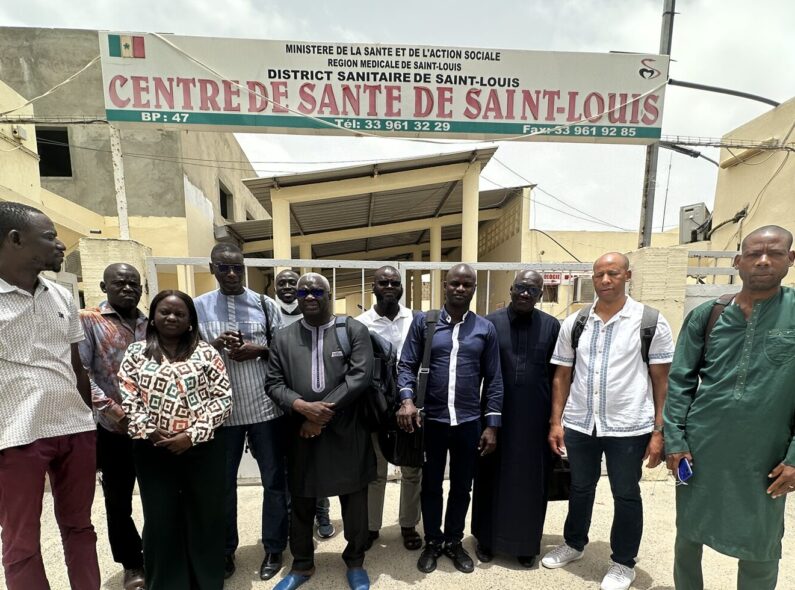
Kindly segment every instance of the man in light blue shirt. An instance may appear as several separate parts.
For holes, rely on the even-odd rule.
[[[287,545],[288,525],[287,495],[285,472],[284,419],[281,411],[265,393],[269,341],[282,324],[281,314],[275,302],[267,296],[257,294],[244,286],[245,267],[242,251],[235,244],[219,243],[211,251],[210,271],[216,278],[220,289],[195,298],[201,336],[219,351],[226,365],[232,387],[233,407],[231,416],[215,434],[225,442],[227,460],[226,483],[226,545],[225,578],[231,577],[235,570],[234,554],[239,542],[237,531],[237,475],[246,441],[259,467],[264,493],[262,516],[262,538],[265,554],[260,570],[260,579],[267,580],[277,574],[282,566],[282,553]]]

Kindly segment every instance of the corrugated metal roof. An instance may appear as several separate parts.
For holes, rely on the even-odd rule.
[[[496,146],[486,148],[472,149],[427,156],[379,161],[371,164],[343,167],[270,177],[262,177],[242,180],[263,205],[267,202],[266,208],[270,213],[270,189],[277,187],[286,187],[338,180],[372,176],[376,173],[381,174],[406,171],[465,162],[476,160],[484,167],[496,151]]]
[[[443,183],[430,186],[421,191],[389,191],[367,195],[350,196],[313,203],[303,203],[292,206],[291,235],[309,235],[313,233],[350,228],[382,225],[402,221],[434,217],[434,212],[439,209],[438,215],[461,213],[462,207],[461,190],[459,185],[450,192],[450,185],[459,183]],[[272,239],[272,224],[271,219],[230,223],[226,226],[244,242]],[[480,210],[500,207],[509,197],[524,187],[511,187],[479,192]],[[367,250],[405,244],[392,242],[404,234],[396,234],[370,238]],[[459,239],[461,234],[459,226],[446,226],[443,230],[443,239]],[[338,254],[365,250],[360,248],[341,250]],[[376,240],[382,240],[389,245],[375,246]],[[327,244],[314,246],[325,252]],[[428,234],[424,231],[423,241],[428,241]],[[316,256],[331,256],[324,253]]]

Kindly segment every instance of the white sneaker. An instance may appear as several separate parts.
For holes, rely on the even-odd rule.
[[[601,590],[627,590],[635,579],[636,575],[634,568],[630,568],[612,561],[610,568],[601,583]]]
[[[552,569],[563,567],[572,562],[581,559],[584,553],[573,548],[564,543],[552,550],[544,556],[541,562],[544,567]]]

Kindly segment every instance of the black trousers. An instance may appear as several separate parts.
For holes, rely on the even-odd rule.
[[[114,561],[120,564],[126,569],[143,568],[142,540],[132,516],[132,501],[136,475],[132,447],[132,441],[128,436],[111,432],[98,425],[97,430],[97,468],[100,473],[106,511],[109,543]]]
[[[362,567],[364,561],[365,549],[368,539],[368,519],[367,486],[357,492],[339,496],[342,512],[344,536],[348,544],[341,555],[348,568]],[[292,571],[310,571],[314,566],[314,553],[313,530],[317,499],[292,496],[292,512],[290,522],[290,549],[293,556]]]
[[[424,424],[425,431],[424,436],[426,461],[422,473],[421,510],[426,543],[461,542],[464,536],[465,522],[470,502],[470,497],[478,453],[477,448],[481,433],[480,421],[476,420],[453,426],[449,424],[425,419]],[[450,486],[444,524],[444,532],[442,532],[443,496],[443,483],[448,451],[450,458],[449,481]]]
[[[181,455],[156,447],[147,440],[137,440],[132,443],[145,519],[143,534],[144,558],[147,590],[219,590],[223,589],[225,524],[224,511],[224,495],[225,449],[222,441],[214,440],[196,445]]]

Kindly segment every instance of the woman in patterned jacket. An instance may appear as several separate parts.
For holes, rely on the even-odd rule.
[[[190,297],[181,291],[165,290],[156,295],[151,304],[145,340],[130,345],[121,364],[119,376],[123,407],[129,419],[128,433],[134,440],[133,451],[144,514],[143,544],[146,585],[147,590],[220,590],[223,586],[224,560],[224,509],[223,505],[225,457],[223,445],[214,439],[214,432],[231,412],[232,398],[226,369],[217,351],[199,338],[197,313]]]

